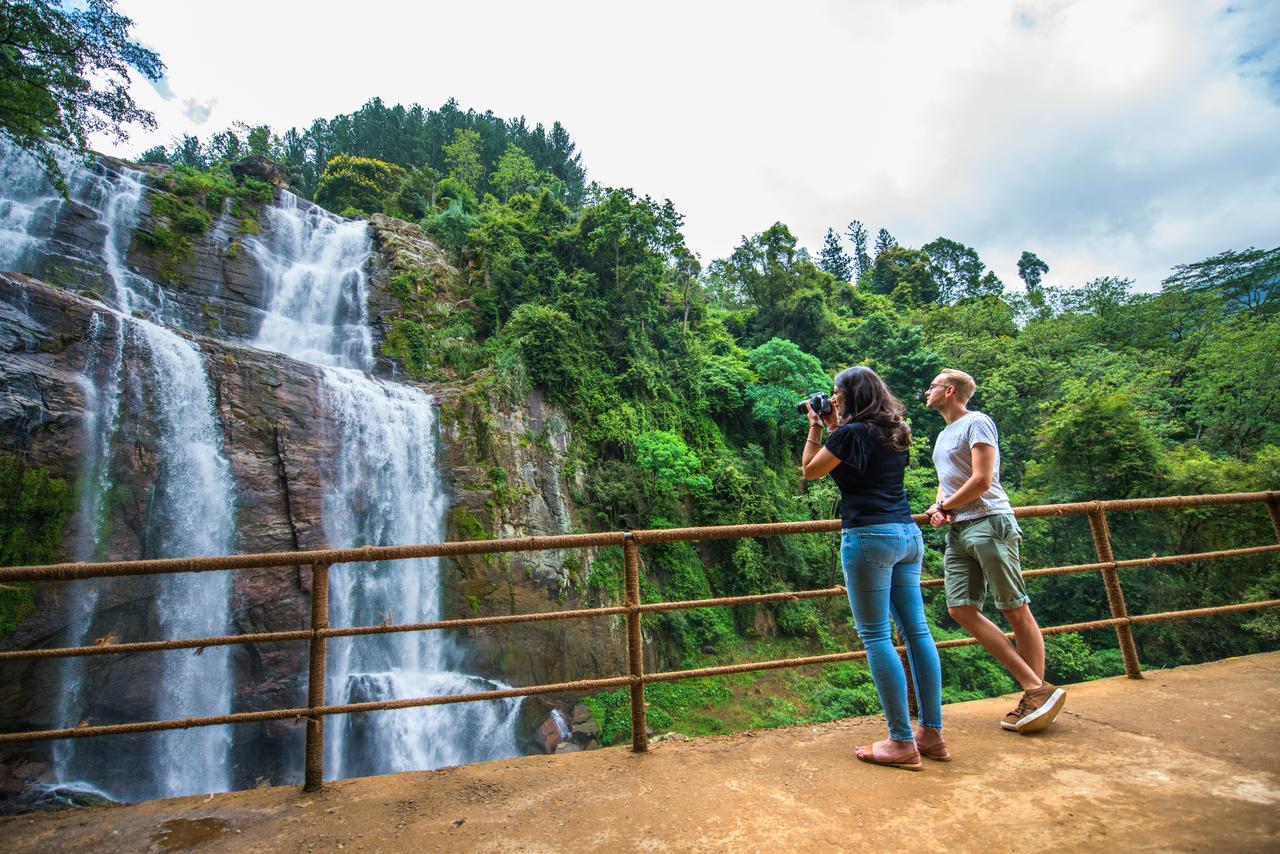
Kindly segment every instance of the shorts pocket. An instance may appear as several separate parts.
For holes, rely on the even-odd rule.
[[[1018,546],[1022,537],[1022,532],[1013,516],[1002,514],[990,517],[993,532],[1000,540],[1012,546]]]

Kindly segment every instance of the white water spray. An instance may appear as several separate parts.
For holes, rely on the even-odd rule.
[[[112,288],[110,308],[93,316],[88,333],[91,354],[81,378],[86,400],[86,452],[82,463],[76,559],[91,560],[125,556],[104,554],[101,536],[112,486],[111,465],[122,420],[146,416],[155,428],[156,477],[147,510],[144,557],[175,557],[229,553],[234,547],[234,489],[200,353],[191,342],[160,325],[131,315],[140,312],[162,321],[165,309],[162,288],[129,270],[124,260],[136,225],[143,192],[141,172],[82,166],[68,157],[63,164],[73,203],[92,211],[106,232],[101,251]],[[57,742],[53,753],[59,782],[107,792],[115,799],[136,800],[230,789],[230,729],[224,726],[171,731],[148,737],[140,756],[109,739]],[[9,269],[30,272],[66,207],[29,159],[1,150],[5,183],[0,195],[0,262]],[[197,657],[186,649],[162,653],[153,709],[137,709],[137,717],[175,718],[228,713],[231,700],[230,654],[226,647],[213,647]],[[165,639],[228,633],[231,579],[228,572],[158,575],[153,598],[156,618]],[[87,668],[94,658],[62,662],[57,710],[63,727],[94,717],[95,699],[86,692]],[[111,581],[70,582],[68,644],[89,643],[99,599]],[[144,413],[122,410],[122,377],[131,375],[140,382]],[[106,327],[111,323],[115,347],[105,364],[100,359]]]
[[[266,237],[248,244],[268,278],[269,304],[255,345],[323,366],[326,407],[340,425],[342,451],[324,499],[323,518],[328,545],[337,548],[425,543],[441,541],[447,503],[436,469],[436,410],[432,398],[412,386],[383,382],[366,374],[374,362],[366,315],[367,277],[364,270],[372,249],[366,224],[344,221],[285,192],[269,214]],[[326,767],[330,778],[432,768],[517,754],[514,736],[518,699],[330,717],[326,737]],[[331,639],[327,691],[330,704],[486,690],[497,683],[452,670],[455,651],[446,637],[434,631]],[[440,619],[440,566],[437,558],[343,565],[330,572],[332,625],[423,622]]]

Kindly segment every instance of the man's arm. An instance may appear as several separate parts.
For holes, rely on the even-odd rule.
[[[945,513],[949,513],[979,498],[991,487],[994,477],[996,454],[995,446],[981,442],[971,445],[972,474],[958,490],[945,498],[940,497],[939,501],[935,507]]]

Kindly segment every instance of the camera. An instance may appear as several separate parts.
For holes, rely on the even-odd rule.
[[[807,415],[808,411],[808,407],[812,406],[813,409],[819,416],[824,417],[832,412],[832,408],[830,400],[825,393],[820,392],[812,394],[808,399],[797,404],[797,412],[801,414]]]

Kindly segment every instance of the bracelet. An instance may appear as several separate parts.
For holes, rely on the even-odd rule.
[[[806,439],[806,444],[812,444],[820,448],[822,447],[821,443],[815,440],[811,439]]]

